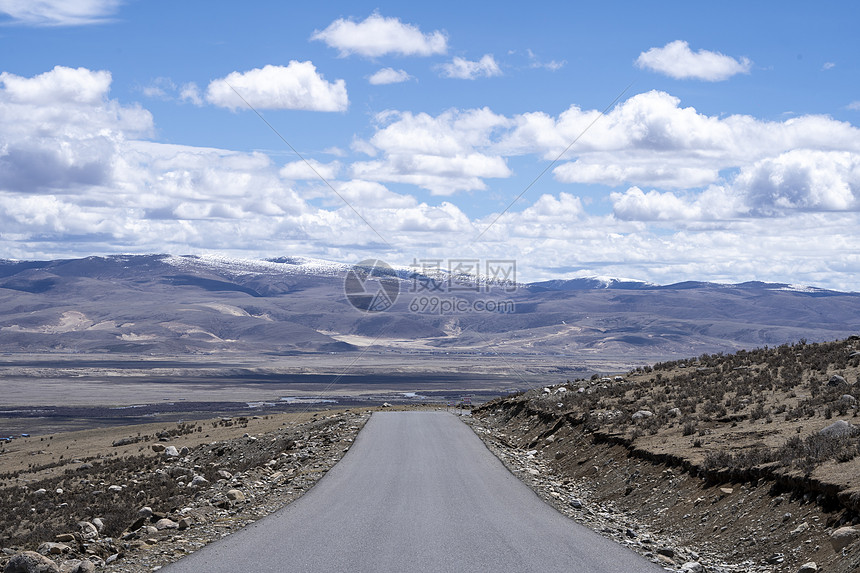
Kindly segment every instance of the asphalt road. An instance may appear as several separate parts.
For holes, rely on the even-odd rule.
[[[454,572],[559,571],[599,573],[636,573],[663,570],[631,551],[562,516],[545,503],[501,464],[465,424],[452,414],[437,412],[387,412],[374,414],[346,456],[304,496],[287,507],[161,570],[168,573],[269,572],[373,572]]]

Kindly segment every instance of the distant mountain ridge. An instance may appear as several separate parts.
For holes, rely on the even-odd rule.
[[[422,282],[409,267],[394,267],[401,286],[395,305],[383,313],[364,313],[351,306],[344,292],[344,277],[352,265],[301,256],[256,260],[214,256],[161,255],[124,255],[48,261],[0,261],[0,352],[40,352],[209,353],[213,352],[292,353],[349,352],[369,343],[400,353],[477,353],[565,357],[613,355],[660,359],[787,342],[836,339],[860,332],[860,294],[791,285],[751,282],[731,285],[691,281],[662,286],[631,279],[589,277],[480,288],[472,292],[430,291],[414,288]],[[433,299],[465,302],[456,313],[415,304]],[[486,301],[510,303],[506,312],[486,312]],[[429,278],[438,281],[459,276],[439,273]]]

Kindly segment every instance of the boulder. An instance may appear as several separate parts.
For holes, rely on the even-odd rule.
[[[163,452],[167,448],[162,444],[157,443],[152,445],[151,447],[154,452],[159,453]]]
[[[179,453],[175,446],[170,445],[172,446],[167,446],[164,451],[164,455],[167,457],[179,457]]]
[[[83,521],[78,523],[81,533],[85,539],[91,539],[99,537],[99,532],[97,528],[94,524],[90,522]]]
[[[856,430],[856,428],[848,422],[844,420],[838,420],[818,432],[822,435],[838,438],[850,436],[854,434]]]
[[[693,561],[684,563],[681,567],[681,571],[687,573],[704,573],[704,567],[701,563]]]
[[[828,381],[826,385],[833,387],[847,385],[845,378],[839,375],[832,375]]]
[[[245,495],[240,490],[232,489],[227,491],[226,496],[232,501],[245,501]]]
[[[228,471],[221,469],[217,471],[217,475],[222,478],[228,480],[232,479],[233,475]]]
[[[99,518],[94,518],[91,522],[96,528],[98,533],[101,533],[104,529],[105,526],[103,520]]]
[[[138,512],[138,517],[144,518],[148,518],[152,516],[153,514],[153,510],[148,506],[143,506]]]
[[[802,565],[798,571],[798,573],[814,573],[819,570],[816,562],[810,561]]]
[[[4,569],[4,573],[59,573],[59,568],[52,560],[37,553],[30,551],[26,551],[12,557]]]
[[[668,411],[668,415],[672,417],[680,417],[682,413],[680,409],[681,408],[674,407],[676,408],[673,408]]]
[[[653,412],[652,412],[648,410],[639,410],[632,415],[632,419],[635,420],[639,420],[653,416]]]
[[[834,550],[838,553],[856,541],[860,536],[860,530],[850,526],[845,526],[837,529],[830,534],[830,541]]]

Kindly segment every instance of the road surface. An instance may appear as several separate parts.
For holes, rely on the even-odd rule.
[[[305,495],[285,508],[161,570],[165,573],[272,572],[330,573],[335,572],[399,573],[410,572],[453,572],[561,571],[597,573],[625,573],[654,572],[663,570],[629,550],[560,515],[508,471],[458,417],[444,412],[388,412],[374,413],[345,457]]]

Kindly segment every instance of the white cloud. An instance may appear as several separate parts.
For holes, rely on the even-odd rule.
[[[823,70],[828,70],[832,69],[837,65],[833,62],[825,62],[822,67]]]
[[[111,80],[111,72],[103,71],[94,72],[84,68],[72,68],[57,66],[52,70],[30,78],[26,78],[5,72],[0,73],[0,81],[4,88],[4,95],[12,101],[37,105],[48,105],[66,102],[78,104],[89,104],[101,101],[108,93]]]
[[[181,101],[189,102],[196,106],[202,106],[204,102],[198,87],[195,82],[190,82],[183,85],[180,90],[179,97]]]
[[[209,103],[234,110],[245,106],[242,98],[256,109],[286,109],[320,111],[345,111],[348,107],[348,99],[345,81],[341,79],[330,82],[326,81],[310,61],[300,62],[293,60],[286,67],[269,65],[244,72],[232,72],[224,78],[214,80],[209,84],[205,98]]]
[[[439,69],[444,77],[456,79],[475,79],[479,77],[490,77],[502,75],[501,69],[491,54],[487,54],[477,61],[472,61],[458,57],[454,57],[451,63],[440,64]]]
[[[777,214],[792,210],[833,211],[860,210],[860,153],[806,150],[798,149],[759,161],[743,169],[733,183],[734,187],[745,196],[752,211],[762,215]]]
[[[848,109],[856,111],[860,111],[860,100],[858,100],[851,102],[847,107]]]
[[[414,114],[407,112],[385,112],[377,115],[378,131],[367,141],[354,142],[354,147],[372,156],[383,155],[381,160],[354,163],[351,168],[353,177],[370,180],[405,183],[423,187],[438,195],[447,195],[464,190],[479,190],[487,188],[482,178],[509,177],[512,173],[501,155],[484,152],[491,146],[494,132],[507,124],[509,120],[485,109],[459,111],[451,110],[434,117],[424,113]]]
[[[638,67],[648,69],[678,79],[686,79],[690,78],[708,81],[722,81],[740,73],[749,73],[752,63],[748,58],[743,57],[739,60],[717,52],[702,50],[695,52],[691,51],[686,41],[677,40],[669,43],[661,48],[654,47],[645,52],[641,53],[636,61]]]
[[[122,4],[123,0],[0,0],[0,13],[5,13],[16,21],[22,24],[36,26],[72,26],[97,24],[109,22]]]
[[[279,172],[280,176],[289,180],[317,180],[321,177],[328,181],[335,179],[341,169],[341,165],[337,161],[325,164],[313,159],[311,159],[306,162],[301,160],[290,162],[283,166]]]
[[[369,83],[373,85],[380,85],[398,83],[404,82],[412,79],[412,76],[402,69],[397,70],[387,67],[379,70],[373,74],[368,79]]]
[[[328,46],[339,49],[341,56],[356,54],[368,57],[377,57],[389,54],[420,56],[427,56],[447,53],[447,39],[445,34],[438,30],[431,33],[424,33],[415,25],[403,23],[397,18],[385,18],[378,14],[373,14],[363,21],[357,22],[345,19],[336,20],[323,30],[314,32],[310,39],[324,41]]]

